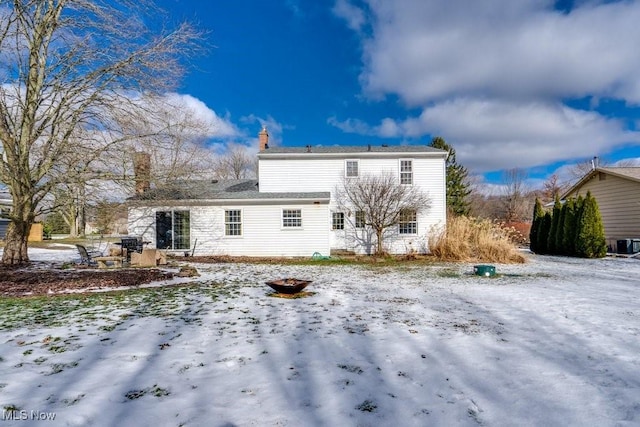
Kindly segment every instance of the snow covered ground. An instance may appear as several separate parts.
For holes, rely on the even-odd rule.
[[[235,264],[195,265],[202,274],[194,287],[165,287],[81,296],[28,299],[15,304],[0,300],[0,401],[4,417],[41,418],[55,416],[55,420],[32,424],[82,426],[360,426],[395,425],[400,426],[503,425],[623,426],[640,425],[640,260],[629,259],[587,260],[533,256],[526,265],[497,266],[498,278],[473,277],[470,263],[422,267],[292,266]],[[316,294],[300,299],[273,298],[264,282],[285,276],[314,280],[307,290]],[[78,256],[72,251],[59,251],[55,255],[39,249],[30,257],[61,260]]]

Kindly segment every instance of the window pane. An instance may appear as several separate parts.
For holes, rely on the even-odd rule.
[[[190,249],[190,211],[174,211],[173,220],[174,245],[173,248],[176,249]]]
[[[173,247],[172,213],[171,211],[156,211],[156,248],[161,249],[172,249]]]
[[[364,228],[365,226],[365,215],[364,211],[357,211],[355,214],[355,227],[358,228]]]
[[[412,184],[413,179],[412,166],[412,160],[400,160],[400,184]]]
[[[302,217],[300,209],[285,209],[281,212],[283,212],[283,224],[282,222],[283,227],[302,227]]]
[[[344,228],[344,213],[340,212],[334,212],[332,215],[332,229],[335,230],[343,230]]]
[[[225,235],[230,236],[238,236],[242,235],[241,214],[241,210],[225,210]]]
[[[346,176],[349,177],[357,177],[358,175],[358,162],[356,161],[346,161]]]
[[[399,229],[399,234],[417,234],[417,215],[415,210],[405,210],[400,214]]]

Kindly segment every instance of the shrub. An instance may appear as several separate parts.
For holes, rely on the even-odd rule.
[[[556,237],[558,233],[558,224],[560,219],[560,215],[562,207],[558,193],[555,197],[554,205],[551,217],[551,222],[549,232],[547,238],[547,246],[546,246],[548,254],[558,254],[559,251],[556,244],[557,242]]]
[[[578,226],[576,238],[576,255],[581,257],[590,258],[598,258],[606,256],[606,242],[602,220],[596,200],[592,197],[589,191],[583,202],[581,213],[578,222]]]
[[[541,204],[540,200],[536,197],[535,201],[531,227],[529,236],[530,244],[530,250],[535,253],[538,253],[539,241],[538,233],[539,223],[544,215],[544,211]]]
[[[544,216],[539,220],[538,227],[538,249],[537,253],[542,254],[548,254],[548,239],[549,233],[551,226],[551,221],[552,217],[550,212],[545,212]]]
[[[429,239],[429,247],[432,254],[441,260],[450,261],[475,261],[505,263],[524,263],[526,260],[509,238],[509,231],[488,220],[480,220],[463,216],[450,218],[447,222],[446,230],[433,231]]]

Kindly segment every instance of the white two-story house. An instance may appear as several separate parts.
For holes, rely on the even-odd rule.
[[[269,148],[267,131],[260,131],[260,150],[258,154],[259,180],[211,181],[179,182],[165,188],[147,189],[129,199],[129,234],[141,236],[155,248],[179,251],[195,248],[195,255],[267,256],[310,256],[316,252],[325,255],[337,250],[366,254],[375,252],[375,234],[368,233],[359,213],[343,205],[336,195],[346,180],[359,178],[368,174],[393,174],[401,185],[418,186],[429,198],[429,207],[405,216],[383,240],[385,249],[388,253],[428,252],[428,237],[434,227],[443,227],[446,222],[445,152],[428,146],[318,146]]]

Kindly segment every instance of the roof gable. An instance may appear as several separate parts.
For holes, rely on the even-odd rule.
[[[562,195],[562,199],[579,190],[583,185],[589,181],[599,173],[602,173],[614,176],[635,182],[640,182],[640,167],[597,167],[589,172],[568,190]]]

